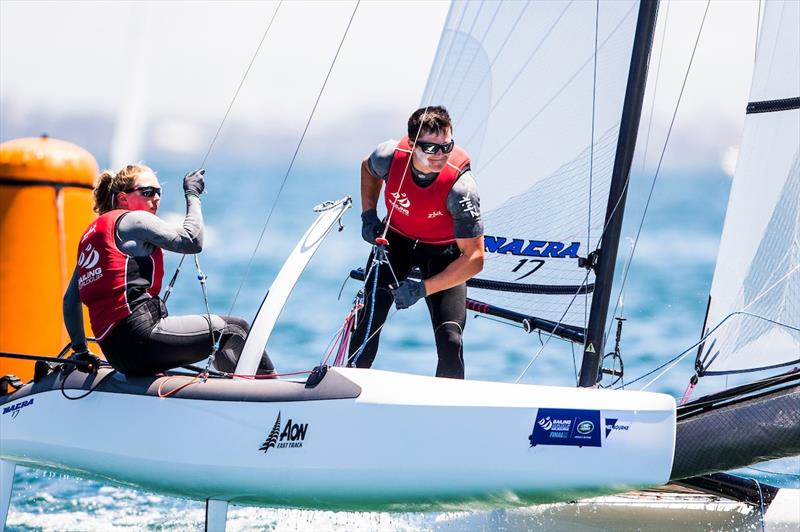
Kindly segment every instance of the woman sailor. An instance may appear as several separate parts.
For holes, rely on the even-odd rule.
[[[235,317],[210,315],[211,325],[206,315],[169,316],[159,295],[163,277],[163,250],[186,254],[196,254],[202,250],[203,228],[200,195],[204,189],[203,169],[188,173],[183,182],[186,204],[186,214],[181,227],[175,227],[156,217],[162,190],[155,173],[144,164],[130,164],[116,173],[105,171],[99,176],[94,189],[95,210],[100,215],[85,231],[79,243],[78,260],[63,301],[64,321],[75,353],[87,353],[81,303],[88,307],[92,330],[110,364],[117,370],[129,375],[153,375],[171,368],[200,361],[210,356],[215,339],[220,338],[215,364],[219,371],[233,372],[249,328],[245,320]],[[274,374],[274,367],[265,352],[258,369],[259,374]]]

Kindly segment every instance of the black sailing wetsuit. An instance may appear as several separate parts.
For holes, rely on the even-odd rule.
[[[132,313],[117,324],[100,342],[104,355],[114,368],[129,375],[152,375],[173,368],[202,361],[211,354],[213,344],[207,315],[192,315],[170,316],[160,297],[148,297],[131,303]],[[203,223],[200,199],[192,195],[186,195],[187,209],[182,226],[176,227],[145,211],[130,211],[120,217],[115,228],[115,240],[118,249],[135,260],[142,257],[148,258],[155,247],[178,253],[193,254],[202,251]],[[234,372],[249,330],[249,323],[240,317],[211,315],[210,319],[220,346],[214,365],[219,371]],[[64,297],[64,323],[74,346],[85,343],[83,317],[78,286],[78,268],[76,267]],[[256,373],[267,374],[275,372],[273,365],[265,351]]]
[[[371,271],[372,253],[364,270],[370,274],[365,283],[365,307],[359,314],[357,323],[349,344],[350,359],[348,365],[363,368],[370,368],[377,354],[381,327],[385,321],[394,300],[389,287],[406,278],[414,266],[419,267],[423,280],[439,273],[460,256],[461,252],[456,244],[430,244],[414,241],[389,229],[387,236],[389,242],[387,258],[397,280],[386,265],[381,265],[376,271]],[[436,377],[464,378],[464,369],[462,336],[466,320],[466,284],[458,285],[425,297],[431,318],[438,355]],[[474,178],[467,168],[456,181],[447,198],[447,207],[453,219],[455,238],[474,238],[483,235],[483,226],[480,214],[480,202]],[[373,176],[386,179],[398,141],[387,141],[379,146],[368,159],[369,169]],[[412,177],[418,186],[424,187],[433,183],[438,174],[423,174],[412,167]],[[369,333],[367,328],[372,307],[372,289],[376,272],[378,279],[374,310]],[[365,337],[372,336],[362,350]]]

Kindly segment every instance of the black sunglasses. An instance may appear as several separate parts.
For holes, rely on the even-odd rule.
[[[436,154],[440,150],[444,153],[449,153],[453,150],[454,146],[454,140],[449,141],[451,142],[441,144],[428,142],[418,141],[416,142],[416,146],[420,148],[425,154]]]
[[[160,187],[148,186],[141,187],[137,187],[123,191],[129,193],[137,191],[140,192],[143,197],[150,198],[156,195],[161,196],[162,190]]]

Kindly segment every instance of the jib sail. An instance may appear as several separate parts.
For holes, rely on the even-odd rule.
[[[722,323],[718,330],[708,341],[698,360],[704,374],[723,374],[786,366],[800,362],[800,208],[800,3],[790,0],[767,3],[762,22],[753,79],[741,147],[731,192],[712,288],[706,331]]]

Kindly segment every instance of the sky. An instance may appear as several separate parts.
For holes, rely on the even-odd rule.
[[[115,150],[108,137],[117,139],[117,151],[125,159],[154,146],[162,152],[195,158],[206,151],[279,3],[270,1],[256,2],[45,2],[0,0],[0,141],[21,133],[33,135],[46,131],[55,136],[74,135],[98,149]],[[410,111],[419,103],[448,9],[449,1],[363,1],[359,4],[308,131],[308,142],[319,155],[344,162],[361,157],[383,139],[398,136]],[[281,6],[237,97],[218,140],[218,149],[239,148],[250,153],[290,150],[302,132],[355,7],[356,1],[286,1]],[[713,0],[675,124],[667,165],[680,170],[710,166],[731,170],[742,125],[753,59],[759,0]],[[653,136],[666,132],[706,3],[700,0],[662,2],[651,65],[660,57],[659,83],[654,114]],[[93,136],[86,129],[105,120],[117,125],[117,132],[98,126]],[[661,37],[665,20],[669,29],[660,56]],[[139,136],[130,131],[147,131],[147,146]],[[108,153],[99,153],[98,159],[114,158]],[[652,85],[645,100],[651,102]]]

